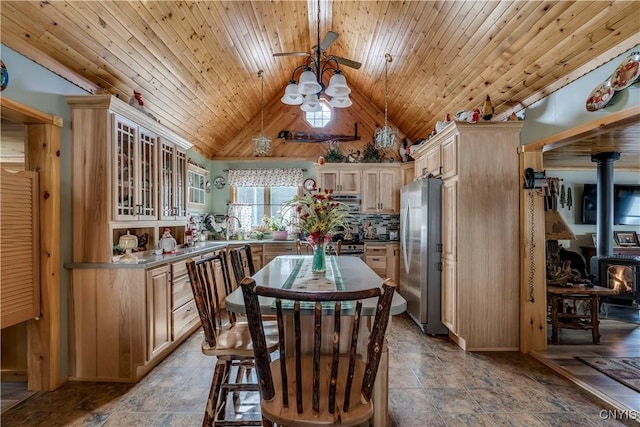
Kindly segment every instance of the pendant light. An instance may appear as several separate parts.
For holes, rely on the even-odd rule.
[[[263,70],[258,70],[258,76],[261,80],[261,131],[260,135],[253,137],[252,141],[253,145],[253,152],[254,156],[267,156],[271,155],[272,149],[272,140],[264,135],[264,87]]]
[[[384,127],[375,131],[374,139],[375,143],[375,148],[382,149],[387,149],[396,148],[398,143],[397,132],[388,125],[388,103],[387,99],[388,93],[388,64],[393,61],[390,54],[386,52],[385,57],[385,99],[384,97],[385,104]]]

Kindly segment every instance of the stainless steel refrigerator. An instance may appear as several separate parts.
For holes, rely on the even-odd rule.
[[[399,292],[407,300],[407,312],[424,332],[428,334],[445,334],[449,331],[441,322],[441,196],[442,180],[435,178],[425,178],[411,183],[401,188],[400,238],[402,259],[400,268],[399,285]]]

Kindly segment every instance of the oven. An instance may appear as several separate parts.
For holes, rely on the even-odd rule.
[[[359,258],[365,261],[364,250],[364,244],[355,242],[343,242],[341,248],[341,256],[354,256]],[[329,242],[325,246],[325,251],[327,255],[335,255],[337,247],[337,238],[336,241]]]

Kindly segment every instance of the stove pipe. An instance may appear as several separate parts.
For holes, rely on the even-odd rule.
[[[597,242],[596,247],[596,257],[613,256],[613,245],[612,241],[614,216],[614,189],[613,162],[620,158],[620,152],[602,152],[591,155],[591,161],[597,163],[597,200],[596,223]]]

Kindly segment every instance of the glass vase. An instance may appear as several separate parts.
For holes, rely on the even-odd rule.
[[[313,245],[312,273],[322,273],[326,272],[326,260],[325,247],[324,242]]]

